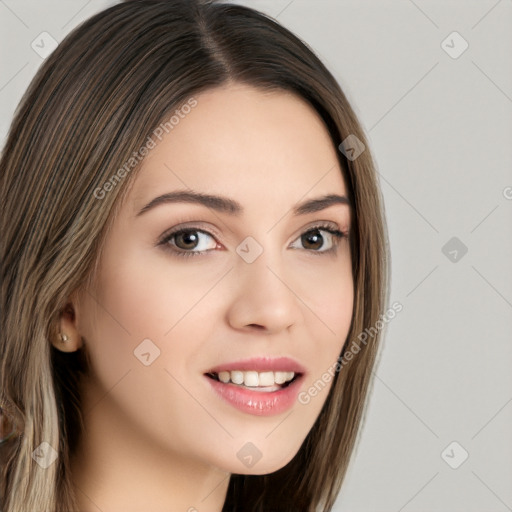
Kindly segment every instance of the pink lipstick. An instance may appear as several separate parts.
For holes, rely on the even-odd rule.
[[[214,391],[225,401],[242,412],[262,416],[277,415],[291,408],[296,400],[305,372],[305,368],[292,359],[285,357],[273,358],[261,357],[220,364],[206,372],[205,376]]]

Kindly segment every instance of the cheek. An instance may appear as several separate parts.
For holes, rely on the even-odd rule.
[[[349,258],[344,258],[336,264],[317,265],[302,273],[304,277],[300,277],[300,285],[296,288],[297,294],[307,307],[304,308],[307,327],[312,338],[317,337],[326,353],[339,352],[348,332],[351,322],[353,313],[354,293],[352,270]]]
[[[200,344],[212,331],[198,320],[198,313],[203,318],[207,308],[212,306],[200,301],[212,284],[209,280],[195,278],[190,281],[178,267],[150,265],[133,255],[125,258],[114,267],[106,257],[99,272],[97,289],[85,294],[79,328],[85,339],[95,377],[93,403],[99,403],[96,414],[110,414],[110,408],[122,413],[133,427],[146,432],[149,438],[157,439],[160,444],[171,446],[178,452],[188,444],[191,429],[195,429],[194,440],[204,434],[204,424],[213,429],[212,420],[189,392],[190,384],[195,385],[200,374],[194,366],[195,355],[200,352]],[[169,431],[174,433],[173,441],[169,440]]]
[[[98,302],[111,316],[118,328],[123,326],[125,333],[129,333],[133,341],[154,337],[159,339],[165,336],[179,321],[186,313],[190,306],[199,299],[205,283],[190,273],[184,274],[181,266],[173,263],[164,255],[157,258],[150,258],[147,252],[128,247],[123,252],[126,256],[120,261],[113,261],[111,257],[105,257],[101,268],[97,296]]]
[[[95,370],[103,387],[109,389],[128,371],[145,370],[153,389],[162,389],[162,382],[152,382],[153,374],[167,369],[181,379],[190,374],[190,363],[200,351],[200,345],[211,333],[205,318],[218,318],[219,314],[207,295],[212,286],[225,273],[223,269],[201,271],[197,265],[194,272],[184,270],[184,263],[170,262],[170,256],[163,254],[149,260],[148,253],[133,247],[117,247],[115,255],[111,245],[109,251],[105,250],[99,271],[96,289],[86,293],[79,328],[84,337]],[[164,380],[170,380],[166,373]],[[150,366],[143,363],[150,361]]]
[[[172,294],[164,295],[167,288],[157,279],[158,273],[151,272],[151,268],[137,253],[111,240],[104,252],[98,274],[95,288],[87,291],[80,311],[78,328],[82,334],[91,359],[91,363],[102,387],[110,390],[128,371],[132,371],[144,366],[138,357],[138,347],[143,347],[145,352],[151,352],[151,358],[155,357],[161,348],[161,340],[164,329],[168,329],[172,318],[165,319],[162,310],[173,311]],[[162,325],[165,320],[168,324]]]
[[[354,293],[352,272],[349,259],[334,272],[332,268],[324,273],[315,280],[316,286],[311,288],[309,292],[303,291],[303,296],[308,298],[307,304],[312,312],[307,314],[306,327],[310,335],[314,349],[310,351],[308,355],[311,371],[303,386],[302,401],[299,395],[303,414],[313,422],[318,416],[332,386],[335,374],[336,363],[346,342],[353,315]]]
[[[348,279],[332,279],[322,292],[317,294],[318,300],[318,307],[319,315],[331,333],[338,339],[347,331],[352,318],[354,297],[353,285],[352,280]]]

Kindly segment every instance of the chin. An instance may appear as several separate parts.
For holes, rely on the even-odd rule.
[[[241,453],[241,449],[236,455],[237,458],[234,464],[232,459],[229,461],[223,460],[222,468],[226,471],[233,474],[250,475],[264,475],[276,472],[283,468],[290,463],[297,453],[299,449],[277,454],[275,448],[268,447],[258,452],[254,451],[252,454],[255,459],[244,461],[244,455],[251,455],[251,449],[247,449],[245,452]],[[265,455],[265,450],[270,454],[267,458]]]

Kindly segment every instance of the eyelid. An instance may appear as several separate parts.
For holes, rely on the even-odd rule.
[[[173,227],[165,231],[158,239],[158,243],[159,243],[166,239],[171,235],[179,232],[183,230],[194,230],[198,231],[203,232],[209,235],[214,236],[218,239],[222,238],[219,231],[213,226],[207,223],[204,223],[200,221],[183,221],[185,222],[180,222]]]
[[[316,228],[321,229],[331,229],[335,231],[340,231],[344,236],[348,236],[348,231],[343,228],[340,224],[334,221],[330,220],[323,220],[319,219],[319,220],[312,221],[305,226],[299,229],[295,236],[294,240],[299,236],[307,232]]]
[[[187,229],[195,229],[214,235],[218,240],[222,238],[222,236],[218,230],[211,224],[200,221],[188,221],[184,220],[183,222],[178,222],[174,227],[167,230],[158,238],[159,243],[170,234],[178,232]],[[349,229],[343,228],[344,223],[341,224],[335,221],[324,219],[318,219],[313,221],[312,221],[299,229],[292,240],[299,236],[310,229],[314,229],[319,224],[329,225],[332,229],[341,231],[345,236],[349,236]]]

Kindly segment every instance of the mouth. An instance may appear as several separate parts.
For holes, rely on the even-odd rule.
[[[205,372],[204,376],[216,396],[240,411],[254,415],[265,416],[279,414],[293,407],[307,370],[290,358],[283,357],[281,358],[257,358],[220,365]]]

